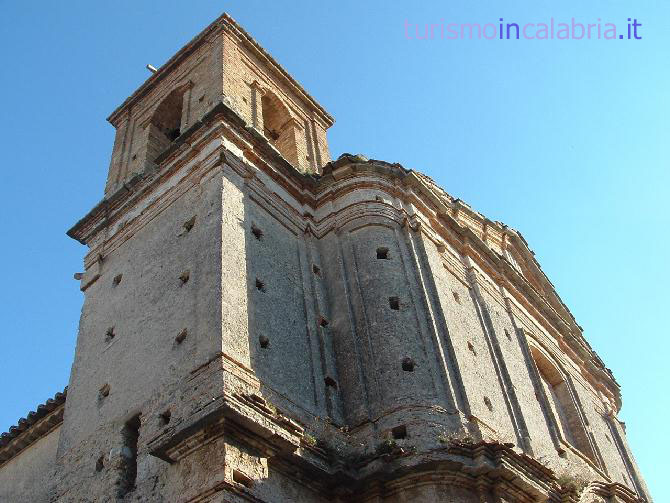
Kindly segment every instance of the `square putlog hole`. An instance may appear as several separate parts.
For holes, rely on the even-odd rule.
[[[196,216],[193,216],[193,217],[186,221],[183,225],[184,230],[188,233],[192,230],[195,224],[196,220]]]
[[[409,357],[407,357],[402,360],[402,367],[403,371],[408,372],[413,372],[415,368],[415,363],[413,359]]]
[[[254,236],[256,240],[261,240],[263,236],[263,233],[261,229],[254,224],[252,224],[251,227],[251,232],[253,236]]]
[[[183,328],[175,338],[175,342],[178,344],[181,344],[186,338],[188,334],[188,332],[186,328]]]
[[[407,436],[407,429],[405,425],[401,425],[394,427],[391,431],[393,438],[397,440],[401,439],[405,439]]]
[[[169,409],[158,415],[160,416],[159,417],[159,421],[161,426],[165,426],[169,424],[171,419],[171,412]]]

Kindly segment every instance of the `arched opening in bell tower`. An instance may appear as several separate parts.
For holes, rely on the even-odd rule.
[[[297,145],[294,121],[287,108],[276,95],[270,92],[266,92],[261,99],[261,106],[263,122],[263,131],[264,135],[269,141],[282,155],[287,160],[297,167],[298,165]]]
[[[164,151],[169,147],[171,143],[179,137],[181,133],[181,127],[184,89],[175,89],[158,105],[151,119],[149,126],[150,129],[148,137],[147,148],[147,160],[153,162]]]

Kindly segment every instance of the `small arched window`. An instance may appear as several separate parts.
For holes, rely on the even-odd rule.
[[[180,136],[181,130],[182,113],[184,89],[175,89],[162,101],[156,109],[151,119],[149,126],[149,132],[147,146],[147,161],[152,162],[164,151],[169,147],[172,142]]]
[[[563,440],[593,459],[593,452],[583,423],[568,382],[559,369],[541,352],[535,348],[530,348],[541,378],[542,384],[551,414]]]

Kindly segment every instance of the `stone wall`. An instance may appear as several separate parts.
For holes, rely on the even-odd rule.
[[[0,501],[9,503],[34,502],[48,502],[51,495],[58,442],[61,428],[57,427],[22,451],[10,460],[0,466]]]

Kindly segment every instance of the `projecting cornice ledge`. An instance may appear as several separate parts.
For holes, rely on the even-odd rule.
[[[419,454],[400,449],[355,462],[331,458],[331,465],[340,469],[312,472],[315,479],[325,486],[339,491],[343,496],[364,499],[387,495],[392,492],[405,488],[415,488],[418,484],[443,484],[447,481],[483,495],[490,491],[510,501],[523,502],[545,501],[552,503],[577,503],[584,494],[594,494],[609,498],[613,496],[626,503],[642,503],[646,501],[623,485],[609,481],[593,481],[582,487],[575,485],[570,477],[566,480],[551,469],[531,457],[516,451],[512,445],[495,442],[466,443],[455,441],[443,447]],[[293,466],[300,464],[300,456],[297,451],[293,455]]]

